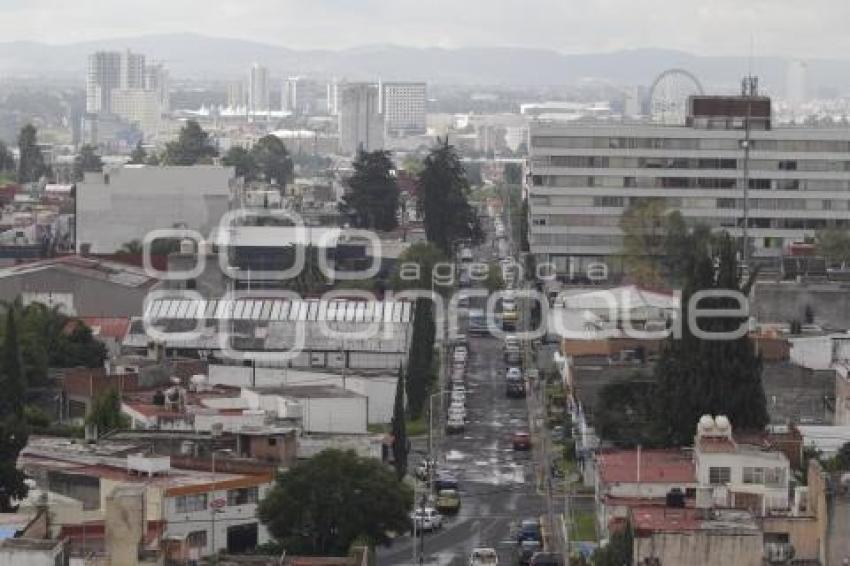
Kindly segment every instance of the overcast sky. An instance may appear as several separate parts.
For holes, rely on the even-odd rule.
[[[517,46],[550,48],[568,53],[605,51],[645,47],[673,48],[706,55],[749,55],[752,40],[754,54],[805,58],[845,56],[850,49],[850,0],[200,0],[0,0],[0,37],[4,40],[31,40],[60,43],[161,33],[187,32],[260,41],[295,48],[338,48],[384,43],[418,46],[464,47],[469,46]]]

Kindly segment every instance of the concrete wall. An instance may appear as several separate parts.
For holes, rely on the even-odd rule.
[[[742,534],[729,534],[709,532],[684,532],[656,533],[646,537],[635,537],[634,542],[634,563],[638,564],[647,557],[657,557],[662,565],[713,566],[722,565],[749,566],[763,566],[763,538],[761,532]]]
[[[766,534],[787,534],[790,542],[794,549],[794,559],[799,560],[818,560],[820,555],[820,548],[819,525],[817,520],[814,516],[794,517],[766,517],[761,520],[762,531]]]
[[[70,293],[73,297],[73,314],[83,316],[126,317],[141,315],[144,300],[149,290],[144,287],[132,287],[91,278],[80,275],[76,276],[60,268],[47,268],[40,270],[0,278],[0,300],[14,300],[25,292],[38,293]]]
[[[784,283],[758,282],[755,286],[750,312],[761,322],[790,322],[794,320],[804,321],[806,307],[811,306],[816,322],[824,326],[837,329],[850,328],[850,286],[832,283]]]
[[[206,236],[228,209],[231,192],[230,185],[234,175],[234,168],[206,165],[189,167],[170,166],[156,167],[137,167],[127,166],[108,169],[103,173],[86,174],[84,182],[77,184],[77,246],[86,243],[91,244],[91,253],[112,253],[124,243],[135,239],[142,240],[149,231],[160,228],[171,228],[180,222]]]
[[[367,404],[369,400],[365,397],[359,396],[355,397],[327,397],[299,398],[303,411],[302,424],[304,432],[313,433],[365,434],[367,430]]]

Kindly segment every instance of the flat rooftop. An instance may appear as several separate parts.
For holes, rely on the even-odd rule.
[[[264,395],[279,395],[284,397],[301,398],[361,398],[366,397],[359,393],[333,385],[308,385],[304,386],[290,386],[262,388],[255,388],[251,390]]]
[[[668,533],[702,531],[715,531],[729,534],[758,535],[760,531],[752,516],[748,511],[728,509],[716,509],[708,510],[705,519],[701,514],[701,510],[693,508],[678,508],[651,506],[631,508],[632,522],[637,536],[663,532]]]
[[[681,450],[671,449],[669,450],[640,450],[640,463],[638,463],[638,450],[620,450],[609,452],[602,452],[597,455],[597,459],[600,476],[605,483],[668,483],[687,484],[696,482],[696,474],[695,467],[691,453]],[[640,471],[640,477],[638,480],[638,467]]]

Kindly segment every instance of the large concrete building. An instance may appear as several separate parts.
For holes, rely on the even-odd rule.
[[[351,83],[340,86],[339,103],[339,116],[340,152],[346,154],[355,154],[358,150],[373,151],[384,149],[384,121],[380,111],[379,89],[377,85],[369,83]]]
[[[384,116],[386,131],[388,135],[417,135],[426,133],[426,83],[420,82],[386,82],[381,84],[381,110]]]
[[[270,111],[270,89],[268,73],[268,69],[261,65],[254,63],[249,70],[247,100],[249,113],[264,113]]]
[[[87,173],[83,182],[77,184],[77,250],[95,253],[111,253],[121,248],[123,244],[133,240],[142,241],[150,230],[182,227],[197,230],[206,235],[214,228],[229,207],[235,175],[233,168],[209,165],[152,167],[148,166],[127,165],[107,169],[101,173]]]
[[[850,130],[843,128],[772,127],[769,98],[692,96],[687,124],[675,126],[643,123],[619,124],[533,122],[530,129],[529,242],[538,262],[553,262],[560,273],[581,273],[588,263],[604,261],[615,274],[621,267],[622,233],[618,224],[626,208],[647,199],[661,199],[670,210],[679,210],[689,225],[702,224],[742,237],[744,220],[744,153],[745,123],[749,105],[751,136],[749,171],[749,237],[755,258],[778,257],[787,245],[813,236],[818,228],[850,226],[850,157]]]
[[[99,51],[89,56],[88,63],[86,107],[88,113],[112,113],[112,91],[116,89],[143,89],[145,85],[145,56],[128,50],[123,52]]]
[[[158,90],[135,89],[113,89],[111,97],[111,111],[131,124],[136,125],[146,138],[154,137],[159,132],[162,109],[162,93]]]

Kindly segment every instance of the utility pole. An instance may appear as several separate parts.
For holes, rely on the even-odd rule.
[[[743,253],[742,251],[743,264],[749,275],[750,261],[749,230],[749,192],[751,136],[752,97],[757,94],[757,86],[758,82],[755,76],[750,75],[744,78],[742,82],[742,94],[746,100],[746,114],[744,127],[745,131],[745,137],[742,143],[744,153],[743,164],[743,220],[742,241]]]

